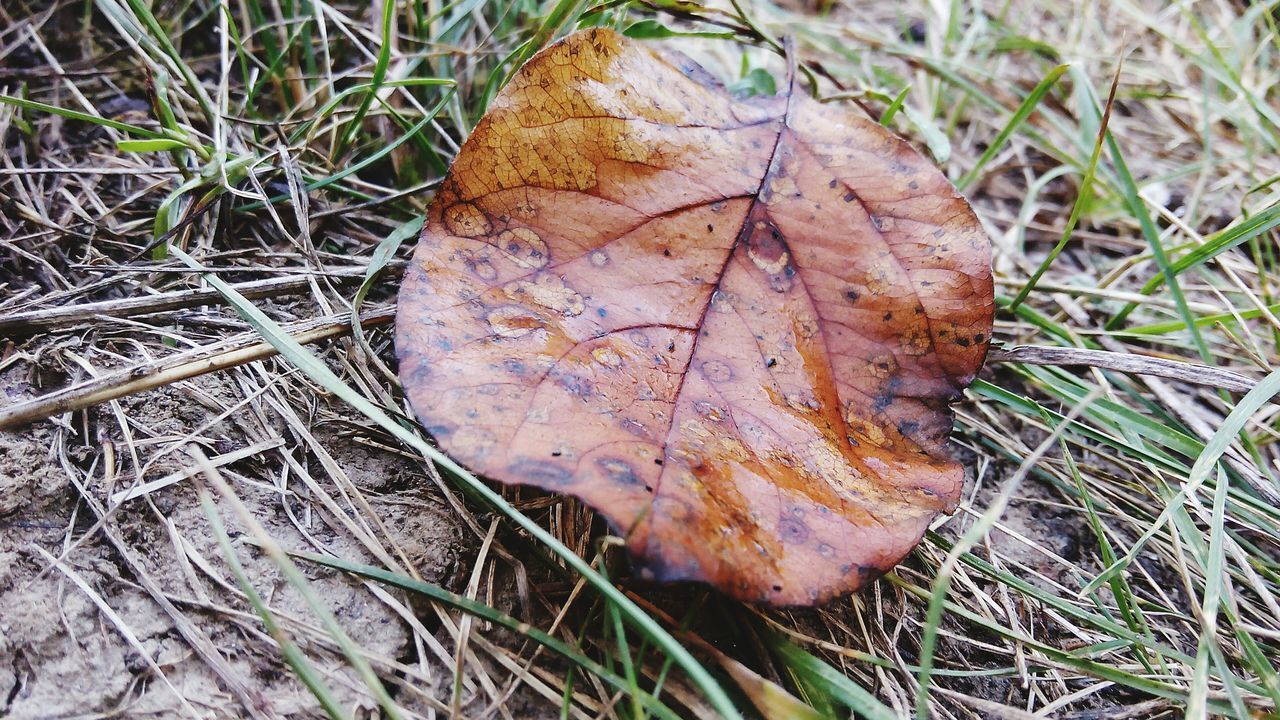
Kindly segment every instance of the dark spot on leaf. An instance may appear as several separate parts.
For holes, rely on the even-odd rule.
[[[607,310],[603,307],[599,307],[596,312],[598,316],[602,318],[607,316]]]
[[[969,347],[971,343],[968,338],[961,337],[956,340],[956,344],[960,345],[962,347]]]
[[[859,565],[858,572],[860,579],[864,584],[872,581],[881,576],[885,572],[881,569],[870,565]]]
[[[885,322],[893,320],[893,314],[891,311],[885,313],[882,318]]]
[[[709,360],[703,362],[700,367],[701,373],[709,380],[714,383],[722,383],[731,380],[734,376],[731,368],[723,362],[716,360]]]
[[[833,189],[837,187],[838,183],[837,179],[834,178],[829,182],[828,187]]]
[[[927,38],[927,26],[924,21],[917,20],[910,23],[903,33],[906,39],[915,43],[923,43]]]
[[[594,393],[592,383],[587,379],[577,375],[570,374],[566,374],[557,378],[557,383],[569,393],[569,394],[584,400],[591,397]]]
[[[874,399],[873,406],[874,411],[878,413],[882,412],[892,404],[894,398],[889,394],[881,394]]]
[[[554,463],[543,462],[527,458],[520,458],[510,464],[507,470],[527,483],[543,486],[560,486],[569,482],[572,478],[572,472],[566,468]]]
[[[845,298],[852,303],[856,303],[861,295],[856,290],[852,289],[847,289],[844,294]]]
[[[843,197],[844,202],[851,202],[856,199],[856,195],[852,191],[848,191]]]
[[[672,253],[671,252],[669,248],[664,248],[662,252],[663,252],[664,257],[670,257]]]
[[[595,461],[609,480],[618,484],[631,486],[641,484],[630,465],[625,461],[613,458],[600,458]]]
[[[783,517],[778,524],[778,530],[780,538],[784,543],[796,545],[802,545],[807,541],[810,531],[808,527],[804,522],[793,517]]]
[[[771,357],[766,360],[766,367],[771,368],[775,367],[778,363],[777,359]]]

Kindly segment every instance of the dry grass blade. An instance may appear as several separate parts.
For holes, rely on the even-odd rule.
[[[13,427],[100,404],[209,373],[272,357],[278,351],[268,343],[260,341],[257,333],[245,333],[227,339],[214,346],[196,348],[155,361],[145,362],[86,381],[0,411],[0,428]],[[351,331],[350,317],[345,314],[297,322],[286,330],[299,344],[308,344],[345,335]],[[362,319],[362,325],[373,326],[389,323],[395,316],[391,308],[368,312]]]
[[[1053,366],[1087,366],[1140,375],[1152,375],[1188,383],[1220,388],[1233,392],[1248,393],[1256,384],[1255,380],[1231,371],[1195,363],[1125,353],[1064,347],[1014,346],[1006,348],[994,349],[988,354],[988,362],[1009,363],[1022,363]]]
[[[175,291],[161,294],[14,313],[0,318],[0,333],[12,336],[21,336],[79,324],[86,324],[103,317],[121,318],[155,314],[184,308],[223,303],[223,297],[212,288]],[[285,277],[254,281],[237,285],[237,291],[251,299],[275,298],[303,292],[311,288],[311,279],[307,277]],[[334,278],[339,283],[358,281],[356,276]]]

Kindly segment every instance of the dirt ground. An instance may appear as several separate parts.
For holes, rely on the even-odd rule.
[[[115,716],[156,717],[245,715],[245,699],[266,717],[317,717],[315,699],[285,666],[258,618],[238,609],[237,591],[197,497],[196,479],[190,478],[119,507],[95,533],[100,508],[87,501],[130,486],[139,473],[151,480],[192,466],[183,449],[194,441],[215,458],[267,439],[274,450],[221,466],[251,511],[283,547],[359,559],[371,554],[348,533],[309,511],[308,488],[297,478],[326,452],[379,519],[378,538],[402,556],[423,579],[456,588],[467,547],[459,523],[417,466],[390,451],[366,448],[323,422],[314,423],[315,453],[284,443],[286,424],[239,403],[249,373],[210,376],[141,394],[91,413],[84,428],[51,422],[0,435],[0,549],[0,715],[15,718]],[[437,618],[415,615],[403,597],[374,591],[344,574],[311,568],[305,572],[317,594],[377,664],[403,665],[421,693],[447,698],[450,673],[445,658],[421,653],[406,617],[438,627]],[[326,648],[307,604],[283,581],[275,565],[244,540],[224,501],[219,503],[247,575],[279,615],[320,646],[310,656],[346,708],[371,708],[367,689],[340,656]],[[0,377],[7,401],[23,400],[35,392],[19,366]],[[300,471],[289,478],[279,475],[281,453],[292,454]],[[216,668],[201,658],[196,646],[216,650],[222,661]],[[170,614],[176,611],[190,625],[180,629]],[[116,419],[127,418],[128,441]]]

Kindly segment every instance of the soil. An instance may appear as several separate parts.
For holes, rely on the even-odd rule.
[[[280,652],[242,601],[197,496],[198,479],[188,478],[144,498],[125,502],[102,528],[95,529],[95,512],[74,485],[99,502],[131,482],[136,469],[116,417],[126,417],[146,480],[161,477],[191,461],[180,449],[184,437],[203,437],[206,453],[226,453],[251,445],[240,411],[219,422],[211,406],[234,406],[243,399],[231,373],[164,388],[121,400],[118,410],[108,407],[90,412],[88,436],[81,427],[51,421],[0,435],[0,706],[0,716],[15,718],[79,717],[106,714],[128,717],[244,716],[248,713],[232,688],[238,684],[264,717],[319,717],[316,699],[282,662]],[[417,465],[393,453],[362,446],[341,433],[316,431],[317,441],[365,498],[387,532],[386,546],[396,545],[424,580],[455,587],[465,550],[462,529]],[[280,461],[263,456],[229,464],[222,469],[252,513],[284,548],[330,553],[359,563],[374,560],[346,530],[325,524],[321,512],[311,512],[296,479],[286,502],[277,490]],[[435,696],[447,697],[450,672],[436,657],[418,657],[408,623],[386,602],[344,573],[302,566],[312,588],[345,629],[371,657],[402,661],[436,680]],[[281,617],[316,623],[306,603],[284,580],[275,564],[252,546],[227,501],[216,502],[248,579]],[[294,636],[346,709],[373,709],[370,693],[340,655],[325,648],[319,632],[295,632]],[[223,657],[224,678],[197,654],[147,587],[149,583],[192,624],[193,634]],[[0,390],[10,403],[37,394],[16,369],[0,375]],[[104,468],[115,462],[114,482],[104,477]],[[66,555],[56,569],[51,558]],[[299,452],[300,463],[315,463]]]

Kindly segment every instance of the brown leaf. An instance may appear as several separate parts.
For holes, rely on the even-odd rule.
[[[811,100],[793,85],[783,97],[736,100],[694,63],[598,29],[576,33],[534,57],[499,95],[464,147],[434,202],[401,290],[397,343],[405,388],[421,421],[447,451],[491,479],[576,495],[604,514],[625,538],[642,576],[659,580],[703,580],[741,599],[779,604],[813,604],[858,587],[891,567],[914,546],[935,514],[955,509],[964,471],[947,453],[951,408],[982,364],[992,327],[993,299],[988,241],[969,207],[940,172],[903,141],[861,115]]]

